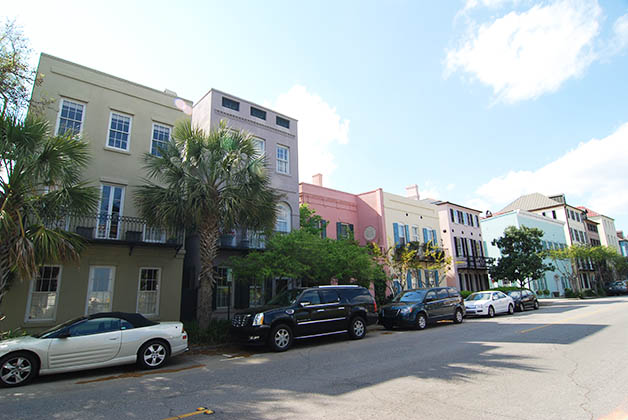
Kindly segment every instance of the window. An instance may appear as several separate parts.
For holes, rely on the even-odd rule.
[[[479,227],[480,227],[479,220],[478,216],[476,215],[475,214],[475,218],[476,226]]]
[[[93,318],[95,319],[86,320],[80,323],[76,324],[69,328],[68,332],[71,337],[83,336],[117,331],[121,331],[120,319],[116,318]]]
[[[454,223],[455,223],[455,214],[453,209],[448,209],[450,210],[450,214],[451,222]]]
[[[321,299],[321,303],[323,304],[338,303],[340,302],[340,298],[337,292],[333,290],[320,290],[319,293]]]
[[[446,288],[442,288],[444,289],[439,289],[437,292],[437,299],[439,300],[448,298],[449,296],[448,292]]]
[[[284,203],[279,203],[276,223],[275,230],[279,232],[286,233],[291,232],[291,210],[288,204]]]
[[[463,212],[457,210],[458,219],[458,223],[460,224],[464,224],[463,213]]]
[[[236,111],[239,111],[239,102],[236,101],[225,97],[222,97],[222,106]]]
[[[406,226],[402,224],[399,224],[398,227],[399,244],[403,246],[404,245],[405,245],[407,241],[406,234]]]
[[[27,313],[27,321],[42,320],[54,320],[56,316],[56,310],[58,302],[58,293],[60,278],[61,266],[41,266],[37,277],[31,281],[29,301],[29,307]]]
[[[553,219],[557,219],[556,211],[554,210],[552,210],[552,215]]]
[[[337,239],[353,239],[354,232],[353,231],[354,228],[352,224],[337,222]]]
[[[161,270],[158,268],[141,268],[139,281],[137,303],[137,312],[145,316],[158,315],[159,311],[159,300],[160,278]]]
[[[215,291],[216,297],[216,308],[226,308],[230,306],[230,286],[232,278],[232,269],[225,267],[214,267],[214,274],[216,287]]]
[[[124,196],[124,187],[102,184],[101,189],[101,197],[99,207],[97,238],[104,239],[119,239],[119,231],[120,219],[122,215]]]
[[[150,153],[157,156],[162,156],[159,149],[163,148],[165,149],[170,139],[171,133],[171,127],[156,123],[153,123],[152,137],[151,144],[151,151]]]
[[[65,99],[61,99],[60,106],[59,116],[57,124],[57,135],[64,135],[67,133],[71,133],[74,135],[82,133],[82,127],[84,119],[84,111],[85,107],[83,104]]]
[[[263,120],[266,120],[266,111],[264,111],[262,110],[251,106],[250,109],[250,115]]]
[[[87,297],[86,308],[86,315],[101,312],[110,312],[112,307],[113,288],[115,268],[110,266],[91,266],[90,271]]]
[[[110,147],[127,151],[129,150],[129,146],[131,127],[131,117],[115,112],[111,112],[110,117],[110,121],[108,139],[107,145]]]
[[[261,155],[264,155],[265,153],[265,140],[258,138],[254,137],[252,140],[255,148],[257,152]]]
[[[277,163],[276,170],[278,173],[289,174],[290,170],[289,161],[289,148],[285,147],[286,146],[277,145]]]
[[[309,302],[310,305],[317,305],[321,303],[318,291],[314,290],[310,290],[305,292],[304,292],[300,299],[299,298],[299,302]]]
[[[279,116],[276,116],[276,124],[280,126],[284,127],[288,129],[290,128],[290,121],[287,119],[283,118]]]
[[[412,226],[412,236],[411,240],[414,242],[419,242],[419,230],[418,226]]]

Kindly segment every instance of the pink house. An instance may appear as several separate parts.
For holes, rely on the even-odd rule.
[[[352,236],[363,246],[370,242],[374,242],[384,247],[386,243],[383,202],[383,191],[379,189],[361,194],[354,194],[323,187],[321,174],[313,175],[313,180],[311,184],[303,182],[299,184],[299,204],[306,204],[310,207],[327,222],[324,234],[327,237],[335,239]]]

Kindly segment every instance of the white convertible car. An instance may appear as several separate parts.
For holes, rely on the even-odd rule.
[[[485,315],[489,317],[492,317],[499,313],[506,313],[510,314],[514,313],[514,302],[512,298],[500,291],[482,291],[473,293],[466,298],[464,302],[467,315]]]
[[[185,352],[188,348],[187,334],[184,330],[181,322],[153,322],[138,314],[130,313],[110,312],[96,314],[71,320],[37,335],[0,341],[0,386],[8,387],[24,385],[38,374],[42,375],[134,363],[145,369],[154,369],[163,366],[169,357]]]

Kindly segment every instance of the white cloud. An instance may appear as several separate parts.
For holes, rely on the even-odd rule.
[[[421,199],[432,199],[437,200],[441,198],[440,190],[436,184],[429,180],[427,180],[423,185],[419,185],[419,195]]]
[[[602,12],[596,1],[572,0],[561,0],[548,4],[535,6],[524,12],[511,12],[502,17],[495,18],[489,23],[478,25],[470,21],[469,31],[461,41],[459,47],[446,53],[447,74],[460,70],[492,88],[497,99],[510,103],[522,100],[535,98],[545,93],[555,91],[568,79],[580,76],[596,57],[592,44],[598,35]],[[497,5],[504,2],[497,0],[481,1],[485,5]],[[473,8],[480,4],[476,1],[470,1]]]
[[[274,102],[266,105],[298,120],[299,176],[299,181],[311,182],[311,176],[317,173],[324,173],[326,182],[338,166],[331,149],[334,144],[348,144],[349,120],[341,118],[335,108],[331,106],[316,94],[308,91],[306,87],[299,85],[295,85],[285,93],[281,94]]]
[[[628,46],[628,13],[616,19],[613,28],[614,36],[613,43],[613,47],[618,51]]]
[[[520,195],[537,192],[548,195],[565,193],[569,202],[579,205],[585,205],[597,211],[612,217],[628,216],[628,123],[626,123],[604,139],[594,139],[581,143],[575,148],[547,165],[535,170],[512,171],[505,175],[494,178],[477,189],[478,200],[484,200],[492,211],[499,210]]]

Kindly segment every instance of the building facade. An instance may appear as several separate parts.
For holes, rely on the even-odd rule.
[[[621,253],[622,256],[627,257],[628,257],[628,238],[624,237],[623,231],[617,231],[617,235]]]
[[[617,235],[617,231],[615,226],[614,219],[596,212],[583,206],[579,206],[578,208],[586,213],[587,219],[594,221],[598,224],[598,234],[601,245],[613,248],[619,253],[621,252]]]
[[[563,249],[568,246],[564,226],[566,222],[523,210],[517,209],[490,216],[480,221],[483,238],[488,257],[496,259],[501,256],[498,246],[492,245],[492,241],[503,236],[505,229],[510,226],[520,228],[524,226],[531,228],[537,228],[543,231],[542,242],[544,249]],[[566,288],[570,288],[569,278],[572,271],[571,263],[567,261],[554,261],[548,258],[543,262],[555,265],[555,270],[546,272],[544,278],[531,281],[530,288],[536,291],[543,290],[549,290],[552,296],[563,296]],[[510,286],[499,281],[498,286]]]
[[[3,326],[7,328],[21,327],[34,330],[49,327],[76,316],[105,311],[140,312],[150,318],[161,320],[179,320],[184,233],[147,225],[140,217],[133,198],[135,189],[147,175],[143,169],[143,156],[147,153],[159,153],[159,145],[168,139],[175,122],[189,117],[176,104],[191,106],[191,102],[177,97],[173,92],[156,90],[42,53],[37,71],[43,78],[42,84],[34,86],[33,99],[50,99],[50,104],[42,113],[56,135],[71,131],[90,146],[91,160],[84,173],[84,180],[99,190],[100,199],[97,210],[92,214],[59,215],[58,226],[83,236],[89,242],[77,265],[43,265],[37,278],[15,283],[3,300],[1,310],[6,316]]]
[[[489,289],[488,269],[483,242],[479,216],[481,212],[477,210],[448,202],[437,202],[438,213],[443,247],[452,260],[450,267],[446,274],[446,282],[448,286],[463,290],[476,291]]]

